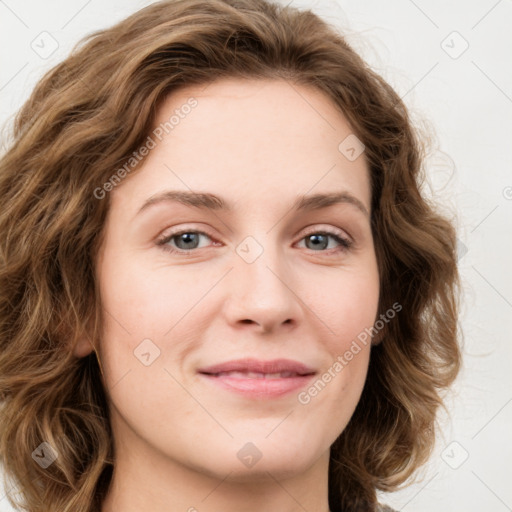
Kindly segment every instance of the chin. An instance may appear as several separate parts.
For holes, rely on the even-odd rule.
[[[218,457],[215,467],[210,466],[209,470],[210,474],[223,478],[229,473],[229,481],[240,483],[249,482],[264,482],[276,479],[281,480],[294,477],[309,470],[322,457],[323,453],[313,451],[313,447],[306,442],[299,446],[291,443],[286,447],[277,447],[267,441],[267,443],[255,441],[253,446],[250,442],[237,446],[235,450],[223,451]],[[232,452],[233,456],[226,456],[227,452]]]
[[[274,454],[271,460],[265,460],[261,459],[252,467],[245,467],[241,464],[229,465],[222,474],[224,476],[229,473],[228,480],[234,483],[254,483],[288,479],[304,473],[314,464],[315,460],[302,460],[295,457],[291,459],[285,458],[280,458]]]

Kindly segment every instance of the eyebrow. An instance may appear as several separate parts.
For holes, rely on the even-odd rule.
[[[175,191],[171,190],[154,195],[147,199],[138,211],[137,215],[151,207],[158,204],[170,202],[176,202],[201,209],[218,211],[222,210],[227,211],[233,211],[233,205],[224,199],[214,194],[201,192],[185,191]],[[350,193],[346,191],[341,191],[332,193],[307,195],[299,196],[293,204],[291,209],[298,211],[305,211],[316,210],[326,208],[336,204],[350,204],[354,206],[367,217],[369,217],[369,213],[366,207],[360,200]]]

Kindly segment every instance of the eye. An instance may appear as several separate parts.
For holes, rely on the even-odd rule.
[[[335,249],[335,252],[349,250],[352,246],[352,241],[344,237],[339,232],[321,231],[313,231],[301,239],[301,243],[305,239],[305,246],[309,249],[318,252],[326,252],[325,249]],[[329,239],[332,239],[338,246],[338,248],[334,247],[329,247]]]
[[[194,230],[183,230],[181,231],[172,233],[157,241],[156,244],[166,251],[173,253],[187,253],[187,252],[198,248],[201,237],[205,237],[211,239],[209,235],[203,232]],[[170,243],[175,242],[175,247]]]
[[[205,232],[190,229],[188,230],[183,230],[171,233],[156,241],[156,245],[167,252],[185,255],[189,255],[196,249],[205,248],[200,246],[201,237],[212,240],[214,239]],[[337,252],[349,250],[354,242],[342,236],[341,232],[324,231],[312,231],[303,237],[300,241],[306,240],[305,245],[309,250],[317,252]],[[337,247],[328,246],[331,238]]]

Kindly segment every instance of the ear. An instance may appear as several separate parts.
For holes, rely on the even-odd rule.
[[[90,354],[94,349],[92,343],[87,336],[84,335],[79,338],[75,345],[73,349],[73,354],[80,358],[84,357]]]
[[[94,344],[90,335],[93,331],[93,325],[94,319],[92,314],[85,322],[81,322],[77,326],[76,317],[71,313],[71,308],[66,304],[61,304],[55,310],[55,312],[51,319],[52,323],[51,331],[54,333],[61,347],[64,347],[67,352],[71,352],[76,357],[81,359],[92,353],[95,349]]]
[[[387,330],[387,326],[384,325],[381,329],[378,329],[376,333],[372,335],[371,341],[371,345],[374,346],[379,345],[384,339],[386,335]],[[377,316],[375,321],[374,322],[374,326],[377,327],[380,316]]]
[[[71,348],[73,355],[79,358],[82,358],[90,354],[95,349],[92,342],[86,331],[81,333],[77,340],[75,341],[75,345]],[[64,315],[62,315],[60,323],[57,328],[57,335],[59,340],[64,344],[71,344],[73,338],[71,328],[66,322]]]
[[[101,363],[100,359],[97,352],[94,347],[92,342],[87,334],[84,334],[77,339],[74,346],[72,350],[74,355],[80,359],[86,357],[94,351],[96,352],[96,358],[103,379],[104,374]]]
[[[379,345],[383,340],[385,336],[384,335],[384,329],[383,329],[379,331],[378,332],[375,336],[372,337],[371,345],[374,346]]]

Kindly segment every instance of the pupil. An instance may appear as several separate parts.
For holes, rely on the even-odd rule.
[[[178,242],[179,242],[184,242],[184,244],[189,244],[195,242],[193,241],[197,242],[198,241],[193,239],[198,235],[194,233],[182,233],[178,238]],[[181,247],[179,248],[183,248],[187,249],[191,247]],[[179,243],[178,244],[179,247]]]
[[[328,243],[327,241],[327,237],[324,235],[311,235],[307,237],[309,238],[308,239],[313,242],[313,248],[318,248],[320,244],[324,249],[326,248]]]

